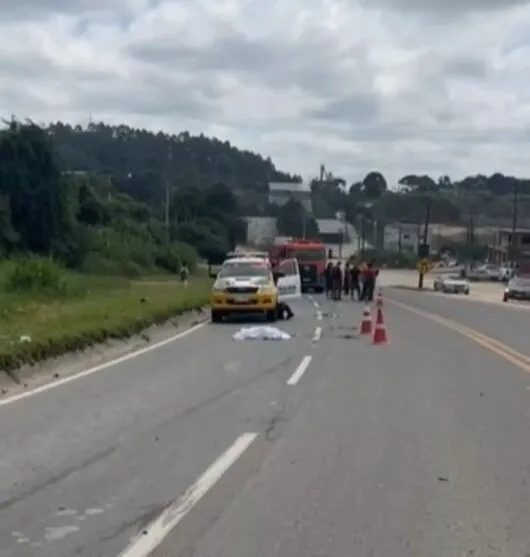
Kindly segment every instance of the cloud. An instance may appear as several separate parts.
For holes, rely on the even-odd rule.
[[[373,169],[381,170],[392,182],[408,172],[447,174],[457,178],[467,174],[499,171],[520,175],[527,174],[527,144],[530,127],[530,2],[493,2],[406,0],[293,0],[289,2],[248,0],[73,0],[45,0],[38,2],[0,0],[3,16],[0,26],[0,112],[45,122],[59,119],[84,124],[90,118],[174,132],[213,133],[241,147],[270,155],[279,167],[308,177],[317,173],[320,163],[354,181]]]

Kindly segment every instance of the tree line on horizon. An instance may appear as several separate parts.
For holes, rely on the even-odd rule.
[[[0,250],[5,254],[22,252],[51,253],[71,265],[97,269],[118,265],[136,268],[163,266],[175,268],[186,258],[211,257],[224,253],[246,237],[246,226],[242,216],[275,216],[283,228],[295,222],[298,231],[303,225],[308,233],[319,232],[294,199],[287,207],[270,206],[269,182],[302,182],[301,176],[277,169],[270,158],[235,147],[230,142],[186,132],[171,134],[94,122],[85,127],[58,122],[44,126],[12,119],[0,133]],[[527,213],[530,181],[500,174],[471,176],[457,182],[445,176],[434,179],[428,176],[408,175],[400,179],[398,190],[391,190],[383,174],[377,170],[370,170],[362,181],[350,184],[321,165],[320,174],[311,181],[313,215],[317,218],[333,218],[338,211],[344,212],[348,221],[356,225],[360,219],[381,222],[422,222],[429,204],[431,222],[465,224],[471,219],[509,222],[513,211],[513,199],[516,192],[521,223]]]

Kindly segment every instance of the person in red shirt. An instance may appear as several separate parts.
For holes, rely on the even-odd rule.
[[[361,295],[361,300],[366,301],[373,301],[376,279],[379,272],[373,268],[373,262],[368,263],[366,270],[363,273],[363,283]]]

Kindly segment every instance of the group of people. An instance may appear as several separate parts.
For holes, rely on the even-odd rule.
[[[355,262],[343,265],[341,260],[334,262],[330,260],[327,264],[325,270],[324,275],[326,296],[334,300],[341,300],[343,294],[359,301],[372,301],[373,299],[378,272],[375,268],[373,262],[363,263],[359,265]]]
[[[374,266],[373,262],[364,263],[360,264],[347,262],[344,266],[340,260],[334,262],[331,259],[327,264],[324,273],[325,290],[327,298],[335,300],[341,300],[343,295],[350,296],[353,301],[356,297],[358,301],[373,301],[377,277],[379,272]],[[278,308],[278,317],[282,320],[288,320],[294,318],[294,313],[288,303],[281,301]],[[277,285],[278,276],[274,272],[274,280]]]

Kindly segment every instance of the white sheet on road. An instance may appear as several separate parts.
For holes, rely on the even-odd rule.
[[[233,335],[233,340],[288,340],[292,337],[287,333],[275,327],[267,326],[256,326],[252,327],[243,327]]]

